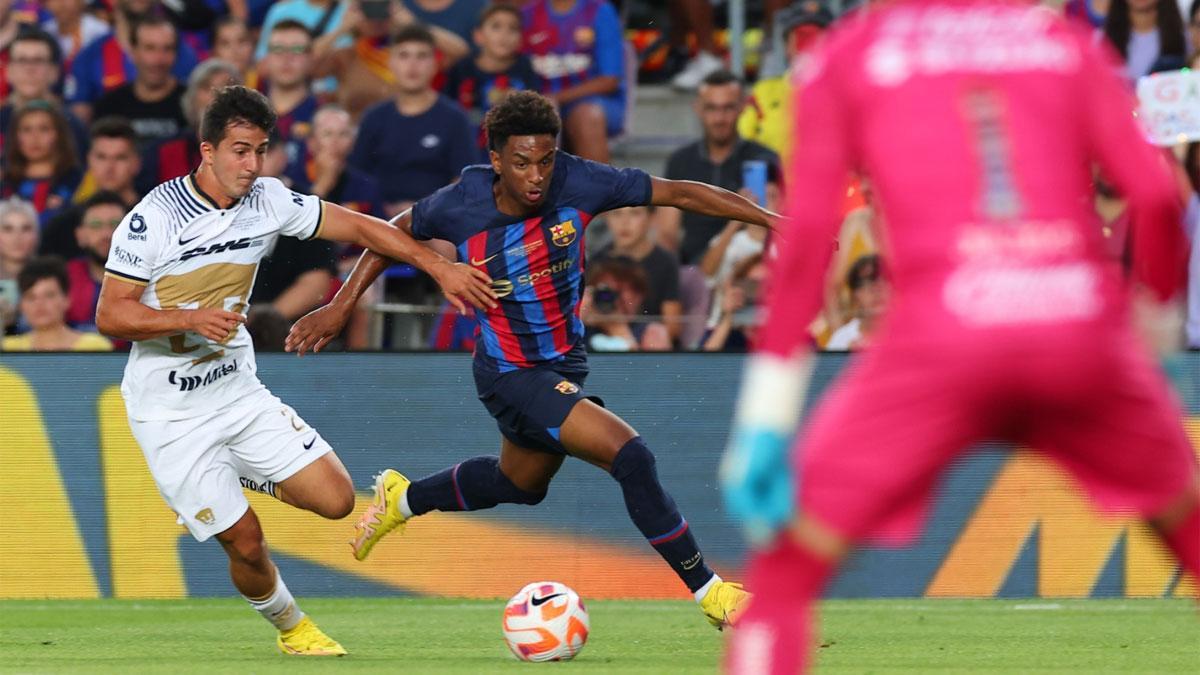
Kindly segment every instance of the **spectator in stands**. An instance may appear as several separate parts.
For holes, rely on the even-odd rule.
[[[312,38],[308,29],[300,22],[288,19],[276,23],[271,30],[266,58],[261,63],[263,74],[267,82],[266,93],[278,116],[276,126],[286,153],[288,164],[300,162],[304,154],[305,140],[310,132],[313,118],[319,104],[311,89],[310,80],[312,73]]]
[[[436,26],[457,35],[467,44],[471,43],[473,31],[481,14],[487,5],[487,0],[402,0],[405,7],[414,16],[415,20],[427,26]]]
[[[42,24],[42,28],[57,39],[62,57],[62,67],[69,70],[76,56],[86,47],[95,41],[109,34],[111,29],[107,23],[93,15],[85,12],[86,4],[85,0],[45,0],[43,4],[52,17]]]
[[[29,203],[17,198],[10,198],[0,202],[0,335],[10,333],[16,325],[19,296],[17,277],[34,254],[38,245],[38,231],[37,214]]]
[[[598,253],[592,261],[621,257],[632,261],[640,267],[647,282],[647,286],[638,312],[643,315],[661,317],[673,342],[679,339],[682,327],[682,308],[679,285],[679,266],[674,256],[657,245],[651,231],[651,206],[635,206],[615,210],[605,214],[605,221],[612,236],[612,245]]]
[[[113,33],[92,43],[80,52],[72,65],[65,89],[65,94],[73,113],[86,123],[93,119],[93,105],[107,92],[132,82],[138,69],[132,57],[134,49],[134,26],[144,21],[160,21],[162,8],[160,0],[116,0],[113,15]],[[170,68],[173,79],[185,82],[199,60],[194,49],[185,42],[175,39],[175,57]]]
[[[139,22],[131,33],[131,56],[136,68],[134,81],[108,91],[95,104],[93,113],[96,117],[119,116],[128,119],[136,132],[140,148],[145,150],[155,143],[178,135],[187,125],[182,106],[184,85],[172,75],[178,43],[178,30],[163,17],[149,17]]]
[[[7,49],[7,83],[11,89],[5,96],[0,89],[0,150],[4,145],[14,110],[24,104],[38,100],[52,101],[61,105],[61,101],[53,91],[60,78],[60,62],[58,45],[52,36],[34,26],[26,26],[19,30]],[[88,130],[75,116],[64,109],[77,149],[81,151],[88,146]]]
[[[790,69],[786,69],[775,77],[760,77],[751,90],[749,99],[738,120],[738,133],[742,138],[760,143],[781,156],[786,155],[786,144],[791,135],[791,124],[793,119],[789,114],[791,94],[790,80],[792,76]],[[792,63],[796,56],[811,48],[824,30],[833,20],[832,13],[817,0],[802,0],[775,15],[775,20],[783,34],[788,62]]]
[[[1192,51],[1190,66],[1193,70],[1197,68],[1197,60],[1200,59],[1200,0],[1192,0],[1188,14],[1188,35],[1189,41]]]
[[[834,332],[825,345],[825,350],[836,351],[856,350],[866,346],[877,328],[887,304],[888,292],[887,283],[882,273],[879,255],[872,254],[860,258],[854,262],[847,273],[846,284],[850,293],[853,318]]]
[[[687,91],[696,90],[707,76],[725,68],[723,59],[717,55],[714,39],[715,31],[712,3],[708,0],[668,0],[671,20],[670,40],[675,51],[687,52],[687,38],[690,33],[694,35],[697,49],[696,54],[674,78],[671,83],[675,88]]]
[[[750,350],[759,324],[759,306],[761,290],[767,271],[761,253],[740,262],[733,274],[723,283],[719,316],[716,324],[703,340],[703,351],[743,352]]]
[[[61,260],[52,257],[32,259],[17,277],[20,295],[20,312],[31,328],[28,333],[3,338],[0,342],[0,351],[111,351],[114,347],[108,339],[94,332],[81,332],[68,327],[65,318],[70,302],[67,296],[70,288],[66,269]]]
[[[94,330],[96,307],[107,261],[112,243],[112,235],[131,206],[113,192],[101,191],[92,195],[82,206],[83,215],[75,231],[78,245],[84,254],[69,261],[66,267],[70,283],[70,306],[66,316],[67,322],[78,329]]]
[[[481,159],[486,162],[488,157],[486,136],[482,128],[484,115],[511,90],[530,89],[540,91],[543,85],[540,77],[534,71],[528,57],[521,53],[522,16],[520,10],[511,5],[493,3],[484,10],[473,33],[473,40],[478,50],[473,57],[461,59],[450,70],[444,90],[445,94],[465,109],[473,125]]]
[[[238,68],[241,74],[241,81],[248,87],[256,89],[260,88],[259,74],[254,56],[254,41],[244,21],[232,15],[227,15],[218,19],[213,28],[213,40],[212,57],[232,64]]]
[[[267,13],[261,28],[259,41],[253,57],[257,61],[261,61],[267,56],[270,38],[274,25],[285,20],[297,21],[309,29],[311,35],[315,38],[331,33],[343,20],[348,8],[358,0],[284,0],[273,4]],[[338,48],[349,46],[352,41],[348,38],[343,38]]]
[[[291,323],[308,312],[320,306],[332,297],[332,283],[337,274],[333,242],[319,239],[304,240],[282,236],[276,238],[275,247],[262,261],[256,276],[251,298],[256,307],[262,305],[270,306]]]
[[[5,144],[2,174],[4,179],[0,188],[0,197],[18,196],[31,203],[39,215],[39,225],[44,226],[60,210],[68,205],[81,179],[78,157],[66,117],[56,104],[46,101],[36,100],[24,104],[14,112],[7,134],[10,140]]]
[[[664,178],[680,180],[692,180],[708,183],[734,191],[742,190],[744,163],[751,160],[764,161],[777,172],[779,163],[778,156],[765,146],[740,138],[737,132],[737,120],[745,103],[744,91],[741,82],[731,72],[722,70],[708,75],[701,86],[694,106],[702,127],[702,138],[678,149],[668,157]],[[699,263],[710,242],[726,225],[726,220],[690,213],[684,214],[673,208],[661,208],[656,210],[659,243],[668,250],[677,251],[682,265],[695,265]]]
[[[769,231],[765,229],[730,220],[720,234],[712,240],[700,263],[700,268],[714,290],[707,326],[711,329],[717,325],[724,303],[723,294],[726,282],[734,273],[742,262],[754,256],[765,254]],[[779,171],[768,171],[765,207],[774,212],[783,205],[779,181]],[[749,191],[743,189],[742,194],[749,199],[756,199]]]
[[[92,145],[87,154],[87,172],[82,185],[77,189],[71,206],[63,210],[47,224],[42,234],[39,255],[55,255],[67,261],[84,253],[77,243],[76,230],[83,216],[82,202],[99,190],[115,193],[127,204],[136,204],[140,199],[140,193],[135,187],[135,179],[140,171],[141,161],[137,152],[136,137],[131,125],[122,118],[108,117],[97,120],[91,127]]]
[[[147,192],[164,181],[192,172],[200,163],[198,128],[203,110],[211,103],[217,90],[230,84],[241,84],[237,67],[230,63],[210,58],[193,70],[181,99],[181,103],[186,126],[173,137],[155,144],[144,153],[143,167],[137,182],[143,192]]]
[[[393,96],[398,85],[389,44],[395,45],[395,36],[409,27],[419,26],[412,14],[400,2],[373,0],[352,0],[351,5],[335,31],[320,38],[314,43],[315,71],[318,76],[335,75],[339,84],[335,98],[357,121],[366,109]],[[436,55],[447,68],[470,52],[468,44],[457,35],[436,26],[426,27],[432,38]],[[346,37],[353,37],[351,46],[337,48]],[[366,17],[364,9],[372,15]]]
[[[1182,18],[1175,0],[1112,0],[1104,26],[1104,34],[1125,60],[1127,77],[1132,81],[1151,73],[1178,69],[1184,66],[1190,50],[1187,43],[1188,36],[1184,29]]]
[[[636,262],[622,257],[615,257],[596,262],[589,268],[580,313],[586,328],[588,349],[595,351],[664,351],[672,349],[672,341],[666,326],[659,322],[638,321],[639,312],[648,289],[646,276]]]
[[[390,62],[397,84],[395,97],[375,105],[364,115],[350,161],[353,166],[377,176],[389,216],[400,213],[415,201],[456,180],[462,168],[476,161],[478,156],[469,121],[462,109],[431,87],[435,71],[433,35],[421,25],[409,25],[395,35]]]
[[[580,157],[606,163],[610,159],[608,138],[619,134],[625,127],[626,87],[624,46],[620,22],[615,9],[607,0],[533,0],[522,9],[526,53],[530,55],[534,69],[545,81],[544,93],[560,106],[566,149]]]
[[[383,217],[385,211],[377,181],[373,175],[347,164],[354,143],[356,130],[348,113],[335,104],[329,104],[319,109],[313,119],[312,133],[308,137],[305,161],[289,166],[287,171],[293,190],[316,195],[322,199],[362,213]]]

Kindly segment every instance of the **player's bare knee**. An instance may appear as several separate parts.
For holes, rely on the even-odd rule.
[[[220,540],[231,561],[252,567],[259,568],[267,564],[269,559],[266,545],[261,528],[255,524],[252,526],[236,527],[223,533]]]
[[[319,515],[329,519],[337,520],[347,517],[353,512],[355,504],[355,494],[351,486],[348,484],[343,488],[332,492],[324,510]]]

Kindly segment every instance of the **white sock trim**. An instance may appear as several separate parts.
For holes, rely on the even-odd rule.
[[[712,587],[718,583],[722,582],[721,578],[718,574],[714,573],[712,577],[700,588],[694,592],[694,596],[697,603],[700,603]]]
[[[275,587],[272,593],[264,599],[256,600],[243,596],[251,606],[255,610],[280,631],[284,631],[294,628],[306,615],[300,610],[293,597],[278,571],[276,569]]]
[[[401,514],[405,519],[412,518],[414,515],[408,501],[407,494],[408,490],[406,489],[401,495],[399,500],[398,507]]]

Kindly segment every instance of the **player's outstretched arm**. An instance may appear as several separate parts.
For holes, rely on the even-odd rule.
[[[777,222],[781,216],[757,205],[738,194],[722,188],[694,181],[674,180],[652,177],[651,204],[655,206],[671,206],[685,211],[758,225],[778,232]]]
[[[461,311],[465,311],[464,301],[480,309],[494,308],[496,297],[490,286],[491,278],[483,271],[468,265],[452,262],[414,239],[409,230],[331,203],[325,203],[325,217],[319,237],[355,244],[397,261],[407,262],[430,275],[438,284],[452,304]]]
[[[145,286],[118,279],[112,276],[106,276],[103,281],[97,307],[96,324],[99,332],[112,338],[130,341],[138,341],[187,332],[193,332],[215,342],[224,341],[246,318],[241,314],[216,308],[206,308],[191,310],[157,310],[144,305],[140,300]]]

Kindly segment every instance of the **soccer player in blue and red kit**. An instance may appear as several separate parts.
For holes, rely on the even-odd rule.
[[[734,623],[747,595],[738,584],[723,581],[706,564],[687,523],[659,481],[652,452],[632,427],[583,392],[587,369],[580,310],[585,228],[595,214],[624,206],[665,205],[768,227],[776,216],[729,191],[699,183],[658,179],[636,169],[619,169],[581,159],[556,149],[560,120],[550,101],[536,92],[514,92],[489,112],[485,121],[492,165],[467,167],[457,182],[422,200],[392,222],[418,239],[445,239],[456,247],[459,260],[486,271],[498,300],[495,307],[477,314],[481,327],[476,341],[474,371],[479,397],[498,424],[503,437],[500,456],[477,456],[413,483],[390,468],[376,478],[374,502],[361,519],[354,547],[356,557],[363,560],[382,536],[413,517],[432,511],[468,511],[490,508],[502,503],[538,504],[567,454],[606,470],[621,486],[628,512],[637,527],[693,593],[710,622],[720,628]],[[288,337],[288,351],[317,351],[341,330],[358,298],[390,261],[368,252],[331,303],[299,320]]]

